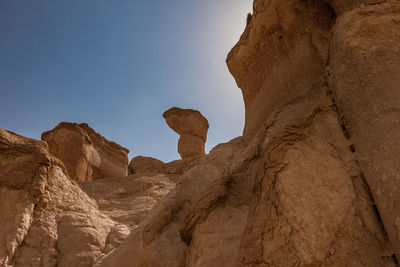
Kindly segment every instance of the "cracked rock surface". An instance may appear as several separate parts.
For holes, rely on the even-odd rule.
[[[128,167],[128,156],[129,150],[117,144],[106,139],[96,132],[85,123],[79,124],[66,122],[62,122],[53,129],[42,134],[42,139],[48,143],[49,147],[49,151],[63,162],[71,178],[78,181],[88,181],[110,177],[126,176]]]
[[[207,120],[199,111],[190,109],[182,109],[175,107],[173,107],[164,112],[163,115],[169,127],[181,136],[180,137],[178,143],[178,151],[182,159],[205,154],[205,151],[204,151],[209,125]]]
[[[227,58],[227,64],[243,94],[247,114],[243,135],[213,148],[208,155],[203,153],[209,123],[198,111],[173,108],[163,113],[168,125],[181,136],[178,149],[183,159],[167,163],[148,157],[135,157],[129,165],[129,175],[117,175],[94,181],[86,178],[71,180],[57,153],[50,154],[46,142],[26,138],[0,129],[0,219],[3,226],[0,230],[0,266],[103,266],[107,267],[154,266],[354,266],[358,267],[399,266],[400,250],[400,46],[400,2],[396,0],[255,0],[253,14],[248,14],[246,30]],[[110,156],[110,162],[121,161]],[[76,142],[82,142],[81,134]]]
[[[118,246],[143,219],[156,202],[162,199],[175,185],[175,181],[166,175],[133,177],[112,178],[83,183],[82,188],[69,177],[63,163],[48,152],[48,147],[45,142],[31,139],[0,129],[0,219],[2,226],[0,230],[0,266],[93,266],[94,262]]]

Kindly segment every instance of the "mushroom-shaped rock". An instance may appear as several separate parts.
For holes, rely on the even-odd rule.
[[[173,130],[180,135],[178,143],[178,151],[182,159],[194,156],[206,154],[205,153],[204,149],[207,136],[207,132],[209,127],[208,121],[199,111],[191,109],[182,109],[175,107],[173,107],[163,113],[163,117],[164,117],[169,127]]]
[[[70,176],[74,180],[83,181],[87,181],[110,177],[115,177],[126,176],[128,171],[128,156],[129,150],[115,143],[108,140],[96,132],[85,123],[80,124],[67,122],[62,122],[52,130],[43,133],[41,139],[47,142],[49,146],[49,151],[63,162]]]

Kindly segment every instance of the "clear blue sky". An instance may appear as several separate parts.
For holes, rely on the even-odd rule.
[[[225,64],[226,55],[238,40],[245,27],[246,16],[251,10],[252,0],[62,0],[0,0],[0,127],[39,140],[41,132],[54,128],[60,121],[86,122],[103,136],[124,146],[131,150],[130,158],[139,155],[152,156],[167,162],[179,158],[177,151],[178,135],[169,128],[162,117],[163,111],[173,106],[198,109],[209,119],[210,127],[206,146],[207,151],[217,144],[241,135],[244,122],[244,109],[241,92],[237,87]]]

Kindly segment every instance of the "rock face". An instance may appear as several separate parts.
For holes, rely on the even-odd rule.
[[[178,151],[182,158],[183,159],[191,157],[205,154],[204,149],[207,136],[207,133],[209,126],[207,119],[198,111],[190,109],[182,109],[174,107],[164,112],[163,116],[165,119],[169,127],[181,136],[180,137],[178,143]]]
[[[254,134],[264,123],[273,110],[287,104],[317,87],[320,82],[324,80],[326,64],[328,60],[331,37],[331,29],[335,20],[335,12],[323,1],[298,1],[290,0],[283,4],[279,1],[272,1],[254,0],[254,14],[248,18],[248,24],[238,44],[232,49],[227,58],[228,67],[242,91],[245,104],[245,122],[244,135]]]
[[[227,58],[228,67],[242,90],[246,107],[246,120],[244,136],[216,147],[209,154],[197,159],[196,165],[184,171],[175,189],[153,209],[141,225],[115,250],[99,262],[99,266],[349,266],[397,266],[399,225],[398,214],[400,159],[398,155],[400,130],[397,126],[400,119],[398,89],[400,69],[398,42],[399,1],[351,1],[255,0],[253,15],[249,16],[246,30]]]
[[[0,230],[0,266],[93,266],[95,260],[105,255],[119,245],[130,232],[141,222],[157,201],[162,199],[175,185],[174,178],[166,175],[114,178],[82,183],[83,191],[75,182],[70,179],[62,162],[49,153],[45,142],[26,138],[10,132],[0,129],[0,219],[2,226]],[[92,198],[87,195],[84,191],[88,193]]]
[[[97,133],[86,124],[79,124],[66,122],[62,122],[52,130],[42,134],[42,139],[48,143],[50,152],[62,161],[67,169],[69,174],[72,179],[80,181],[89,181],[109,177],[127,176],[128,156],[129,150],[113,142],[109,141]]]
[[[25,138],[0,129],[0,181],[1,199],[0,204],[2,228],[1,233],[0,261],[2,265],[8,264],[14,266],[88,266],[100,255],[113,248],[122,241],[116,237],[121,235],[125,236],[130,233],[121,225],[99,213],[96,203],[84,193],[67,177],[64,165],[58,160],[47,152],[47,146],[45,142]],[[107,237],[110,232],[115,232],[114,237],[109,239]]]
[[[227,64],[243,93],[246,109],[244,135],[217,146],[205,156],[204,147],[208,126],[207,120],[197,111],[173,108],[163,113],[168,125],[181,136],[178,149],[183,159],[166,164],[153,158],[137,157],[130,162],[130,176],[77,183],[69,179],[64,164],[48,152],[46,142],[25,138],[0,129],[0,227],[0,265],[25,266],[178,266],[397,266],[400,255],[400,108],[400,49],[400,1],[350,0],[255,0],[253,14],[248,17],[246,29],[239,42],[228,55]],[[64,135],[73,135],[77,143],[82,147],[84,134],[68,130]]]
[[[165,173],[166,170],[165,163],[157,159],[149,157],[138,156],[133,158],[130,162],[128,166],[128,174],[147,173],[149,172],[154,173]]]
[[[345,4],[334,1],[340,16],[333,31],[331,54],[329,85],[335,93],[339,105],[345,120],[348,133],[351,137],[362,170],[370,186],[385,227],[397,255],[400,259],[400,130],[400,31],[400,1],[364,1],[364,6],[346,10],[355,5],[350,2]]]
[[[253,137],[240,137],[213,149],[208,155],[198,158],[193,166],[182,173],[175,189],[151,211],[141,225],[116,249],[99,262],[98,266],[233,266],[241,265],[268,266],[395,266],[390,245],[375,209],[373,200],[356,158],[349,148],[351,143],[346,139],[339,121],[336,107],[325,93],[326,88],[322,87],[320,91],[316,91],[274,112],[265,128],[261,128]]]
[[[274,108],[279,108],[324,85],[328,94],[332,95],[333,103],[338,106],[340,119],[346,136],[350,139],[362,171],[367,181],[392,244],[398,257],[400,257],[400,198],[400,158],[396,156],[400,151],[400,109],[400,93],[398,85],[400,81],[400,54],[398,44],[400,40],[400,2],[395,0],[380,1],[364,0],[290,1],[284,4],[278,1],[266,1],[256,0],[254,4],[254,15],[249,18],[249,22],[241,39],[228,56],[227,61],[229,68],[243,92],[246,109],[246,125],[243,134],[250,135],[263,126]]]

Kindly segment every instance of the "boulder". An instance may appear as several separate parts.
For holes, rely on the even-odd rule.
[[[157,159],[150,157],[138,156],[133,158],[130,162],[128,166],[128,172],[131,176],[131,174],[146,173],[165,173],[166,169],[165,163]]]
[[[42,134],[42,139],[48,143],[50,152],[62,161],[67,169],[69,174],[72,179],[80,181],[88,181],[110,177],[126,176],[128,173],[128,156],[129,150],[117,144],[106,139],[96,132],[85,123],[79,124],[67,122],[62,122],[53,129]]]
[[[205,153],[204,149],[207,136],[207,132],[209,127],[208,121],[199,111],[191,109],[182,109],[175,107],[173,107],[163,113],[163,117],[164,117],[169,127],[181,136],[180,137],[178,143],[178,151],[182,158],[183,159],[190,157],[201,155],[204,155]]]

